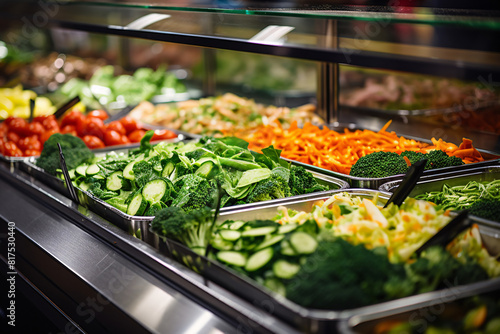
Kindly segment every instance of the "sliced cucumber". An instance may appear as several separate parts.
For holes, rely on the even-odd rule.
[[[144,212],[147,206],[147,203],[143,198],[142,194],[138,192],[133,197],[128,206],[126,213],[133,216],[141,216]]]
[[[162,172],[162,177],[168,178],[172,173],[175,167],[175,165],[170,161],[169,161],[164,168]]]
[[[246,256],[242,253],[233,251],[221,251],[217,253],[217,259],[222,262],[235,266],[240,267],[244,267],[247,262]]]
[[[88,191],[90,187],[90,184],[88,183],[83,182],[81,183],[80,183],[78,187],[83,191]]]
[[[297,273],[300,269],[300,265],[283,260],[277,260],[273,265],[273,272],[276,277],[284,279],[290,279],[297,274]]]
[[[105,178],[105,177],[99,174],[98,174],[91,176],[95,179],[101,180]]]
[[[150,181],[143,187],[142,194],[145,200],[151,203],[159,203],[166,195],[167,189],[167,185],[165,181],[160,179]]]
[[[117,197],[114,197],[107,200],[106,201],[106,202],[119,210],[123,212],[126,212],[128,205],[124,203],[124,200]]]
[[[84,176],[86,176],[86,171],[88,166],[86,165],[81,165],[77,167],[76,168],[75,170],[77,174]]]
[[[297,253],[302,254],[311,254],[316,250],[318,243],[315,238],[308,234],[304,232],[299,231],[292,234],[290,238],[290,245],[294,248]]]
[[[133,170],[133,166],[135,165],[136,161],[132,161],[124,168],[123,173],[123,177],[129,180],[135,180],[135,176]]]
[[[245,237],[252,237],[263,236],[274,233],[275,232],[277,228],[272,226],[266,226],[264,227],[260,227],[247,230],[243,232],[242,231],[242,236]]]
[[[274,251],[273,248],[269,247],[261,250],[257,252],[250,256],[245,266],[245,270],[249,272],[255,271],[260,269],[270,262],[274,255]]]
[[[281,295],[285,296],[286,292],[286,289],[284,284],[279,280],[273,277],[271,278],[267,278],[264,282],[264,286],[273,291]]]
[[[211,244],[213,248],[220,250],[231,250],[233,247],[233,243],[229,241],[222,239],[222,237],[218,236],[216,236],[212,239]]]
[[[87,167],[86,171],[86,175],[87,175],[91,176],[96,174],[100,171],[100,167],[96,164],[91,164],[91,165]]]
[[[247,223],[243,221],[236,221],[230,224],[229,229],[233,230],[237,230],[239,229]]]
[[[295,249],[291,247],[289,242],[287,241],[289,240],[284,240],[281,244],[281,248],[280,252],[282,255],[289,256],[297,256],[298,254],[295,250]]]
[[[278,229],[278,233],[281,234],[285,234],[293,231],[299,226],[296,224],[282,224]]]
[[[123,174],[122,171],[116,171],[109,175],[106,179],[106,188],[111,191],[116,191],[122,188],[123,184],[122,183]]]
[[[214,163],[211,161],[205,161],[194,173],[205,178],[207,178],[214,166]]]
[[[267,247],[269,247],[279,242],[284,239],[285,236],[281,234],[282,235],[275,235],[268,239],[262,242],[256,249],[257,250],[263,249]]]
[[[241,236],[241,232],[233,230],[221,230],[219,233],[224,240],[230,241],[234,241],[238,240]]]
[[[75,177],[75,169],[72,169],[68,171],[68,176],[69,174],[70,179],[75,179],[76,175]]]

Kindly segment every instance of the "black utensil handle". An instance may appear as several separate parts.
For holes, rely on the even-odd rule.
[[[415,253],[419,255],[426,249],[432,246],[440,245],[445,247],[460,233],[472,225],[472,221],[468,219],[468,210],[463,210],[453,219],[433,236],[429,239],[420,247],[419,247]]]
[[[80,98],[78,95],[67,102],[57,110],[56,111],[54,114],[55,118],[58,119],[69,109],[75,105],[79,102],[80,102]]]
[[[71,181],[65,160],[60,143],[57,143],[58,149],[59,149],[60,159],[61,168],[65,179],[65,182],[67,186],[71,199],[77,203],[79,203],[78,197],[76,193],[76,191]]]
[[[387,202],[384,207],[387,207],[390,203],[394,203],[396,205],[401,205],[414,188],[423,172],[424,172],[427,161],[426,159],[423,159],[410,166],[406,174],[398,188],[395,191]]]
[[[30,99],[30,113],[28,121],[30,124],[33,120],[34,116],[35,100],[34,99]]]

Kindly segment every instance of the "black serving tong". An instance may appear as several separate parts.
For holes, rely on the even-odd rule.
[[[28,121],[28,123],[32,123],[34,116],[35,101],[34,99],[30,99],[30,113]]]
[[[385,205],[384,208],[388,206],[390,203],[394,203],[396,205],[401,205],[414,188],[421,176],[424,171],[427,162],[426,158],[411,165],[402,181]]]
[[[473,222],[469,219],[469,215],[467,210],[463,210],[445,226],[429,239],[421,246],[417,249],[415,253],[419,255],[425,250],[432,246],[439,245],[445,247],[460,233],[471,226]]]
[[[119,120],[120,119],[130,113],[137,105],[129,105],[121,110],[117,113],[111,116],[103,122],[105,123],[103,124],[107,124],[113,121]]]
[[[58,119],[69,109],[75,105],[79,102],[80,102],[80,98],[78,95],[67,102],[57,110],[55,111],[54,115],[56,119]]]
[[[60,159],[61,168],[64,176],[65,182],[67,186],[71,199],[77,203],[78,204],[79,202],[78,197],[76,193],[76,191],[72,183],[67,167],[60,143],[57,143],[58,149],[59,149]]]

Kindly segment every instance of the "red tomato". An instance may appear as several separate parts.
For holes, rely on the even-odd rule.
[[[18,148],[16,144],[12,142],[7,142],[6,144],[5,142],[4,149],[5,155],[9,156],[18,157],[22,156],[23,155],[22,151]]]
[[[76,126],[78,122],[80,119],[84,119],[85,117],[81,112],[76,110],[72,110],[64,116],[61,122],[61,128],[67,125],[72,125]]]
[[[46,130],[48,131],[44,132],[40,138],[40,141],[43,145],[45,142],[45,141],[49,139],[49,137],[58,132],[52,129],[50,130]]]
[[[77,134],[76,127],[73,125],[64,125],[66,126],[62,127],[60,132],[63,134],[71,134],[75,136],[77,136]]]
[[[3,138],[0,137],[0,154],[5,155],[5,140],[4,142]]]
[[[107,124],[106,129],[109,130],[114,130],[121,134],[121,135],[125,135],[127,133],[125,128],[120,121],[114,121]]]
[[[101,140],[104,138],[105,126],[102,120],[98,118],[93,117],[89,117],[86,121],[85,130],[84,132],[86,136],[87,135],[95,136],[101,139]]]
[[[53,115],[51,115],[42,121],[42,124],[46,131],[47,130],[54,130],[59,131],[59,125],[57,122],[57,121]]]
[[[40,150],[33,150],[29,149],[24,151],[24,156],[38,156],[42,153],[41,152]]]
[[[83,138],[84,143],[86,144],[88,148],[93,149],[101,148],[105,147],[105,146],[101,139],[95,136],[89,135],[87,135],[83,137]]]
[[[36,135],[40,136],[45,132],[44,128],[42,124],[38,122],[33,122],[28,125],[28,131],[29,135]]]
[[[129,139],[126,135],[122,135],[121,138],[122,144],[129,144],[131,143]]]
[[[7,134],[7,140],[13,142],[17,144],[21,138],[17,133],[9,131]]]
[[[50,116],[42,115],[44,116],[40,116],[34,117],[33,122],[44,123],[42,122]]]
[[[139,127],[136,121],[132,118],[128,116],[122,117],[119,121],[123,126],[125,129],[127,134],[128,134],[138,129],[139,129]]]
[[[114,130],[109,130],[105,132],[104,141],[105,142],[107,146],[119,145],[122,144],[122,135],[116,131]]]
[[[168,130],[164,129],[166,130],[155,130],[152,138],[151,141],[162,140],[163,140],[175,138],[178,136],[172,131]]]
[[[10,126],[11,122],[16,119],[19,117],[17,117],[10,116],[4,120],[3,124],[7,125],[5,126]]]
[[[0,139],[4,137],[7,133],[8,129],[7,124],[6,126],[5,122],[1,122],[0,125]]]
[[[78,119],[76,125],[76,131],[79,137],[83,137],[85,134],[86,122],[86,118],[80,118],[82,119]]]
[[[35,134],[34,136],[26,137],[22,139],[19,140],[18,146],[21,150],[25,151],[26,150],[36,150],[40,151],[42,149],[42,145],[38,139],[38,138]]]
[[[129,134],[128,137],[130,141],[131,142],[135,143],[140,141],[146,132],[147,131],[141,130],[135,130]]]
[[[10,121],[9,127],[9,131],[11,131],[16,133],[22,136],[25,136],[28,132],[28,124],[25,119],[19,118],[15,118]]]
[[[107,113],[103,110],[93,110],[87,114],[87,117],[93,117],[98,118],[104,121],[105,120],[109,117]]]

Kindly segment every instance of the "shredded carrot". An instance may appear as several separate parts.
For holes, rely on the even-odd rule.
[[[230,133],[242,138],[249,142],[249,149],[260,152],[264,148],[272,145],[277,149],[282,150],[282,157],[313,165],[340,173],[349,174],[351,168],[359,158],[368,154],[379,151],[384,151],[400,153],[407,150],[425,153],[437,149],[445,151],[449,156],[457,156],[466,163],[480,162],[484,160],[479,152],[473,147],[470,139],[464,138],[459,146],[440,139],[431,138],[432,144],[425,143],[397,136],[395,132],[386,131],[392,121],[388,121],[378,132],[367,130],[356,130],[352,131],[346,128],[343,132],[337,132],[329,129],[325,126],[320,128],[310,123],[304,124],[303,128],[299,128],[296,123],[292,124],[288,130],[283,129],[280,124],[262,126],[251,133]]]
[[[406,156],[403,157],[406,162],[408,167],[412,166],[411,165],[411,163],[408,157]]]

